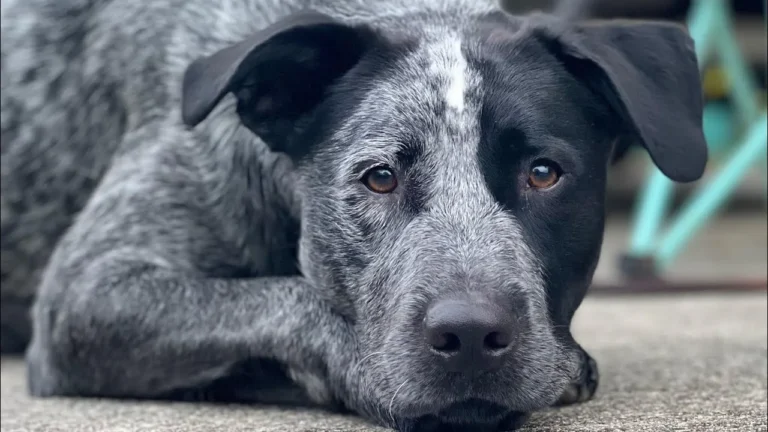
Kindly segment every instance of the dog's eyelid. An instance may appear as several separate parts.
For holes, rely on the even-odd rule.
[[[532,147],[527,159],[526,160],[529,165],[540,160],[548,160],[557,164],[560,168],[562,174],[569,173],[578,173],[583,171],[583,163],[575,153],[570,144],[564,143],[554,145],[540,146]]]
[[[386,168],[390,169],[397,174],[399,172],[403,170],[404,162],[399,151],[395,153],[384,151],[376,151],[368,152],[368,154],[358,156],[351,166],[351,172],[359,181],[366,173],[375,168]]]
[[[378,168],[385,168],[391,170],[397,175],[397,167],[387,161],[364,161],[356,164],[353,172],[356,180],[360,181],[372,170]]]

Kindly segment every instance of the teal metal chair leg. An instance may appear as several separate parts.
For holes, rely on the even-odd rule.
[[[640,194],[633,218],[633,226],[627,255],[631,258],[637,258],[641,259],[652,255],[655,247],[655,241],[661,225],[666,216],[673,197],[675,187],[674,183],[661,173],[655,166],[651,165],[650,171]],[[700,67],[703,68],[712,50],[713,28],[711,24],[717,17],[718,7],[712,5],[713,1],[695,1],[689,14],[689,32],[696,43],[695,48]]]
[[[683,248],[688,244],[693,236],[708,220],[712,218],[749,171],[750,167],[757,163],[759,157],[765,157],[768,146],[768,117],[764,113],[762,118],[755,122],[749,131],[743,142],[718,174],[698,189],[698,193],[692,197],[676,219],[672,223],[659,245],[656,255],[656,264],[662,271],[666,269]]]
[[[712,2],[709,0],[698,0],[693,2],[689,11],[687,21],[688,31],[695,43],[695,50],[700,69],[704,67],[709,59],[713,49],[713,39],[715,35],[713,29],[712,23],[716,21],[721,10],[721,5],[716,4],[721,2]]]
[[[635,257],[645,257],[653,254],[655,247],[655,241],[661,224],[667,213],[673,197],[674,184],[654,166],[641,192],[634,217],[634,225],[629,246],[629,255]]]
[[[765,164],[765,117],[760,118],[760,105],[755,96],[758,88],[734,36],[729,2],[714,0],[694,0],[688,18],[688,29],[696,44],[695,48],[701,70],[715,53],[729,79],[731,98],[735,106],[735,116],[724,113],[715,106],[708,106],[704,116],[707,122],[705,129],[710,155],[717,155],[727,149],[722,146],[724,140],[738,129],[743,130],[751,125],[746,139],[716,177],[700,188],[673,223],[664,237],[658,240],[657,234],[666,217],[673,197],[674,183],[653,167],[641,191],[633,219],[633,226],[628,251],[622,261],[622,270],[627,277],[654,276],[656,272],[665,270],[707,221],[715,214],[742,179],[748,168],[762,155]],[[765,183],[768,190],[768,178]]]
[[[717,36],[714,41],[720,61],[728,77],[731,96],[738,113],[738,117],[743,121],[742,127],[750,125],[760,114],[760,108],[756,96],[758,87],[732,31],[730,31],[731,11],[725,6],[726,2],[710,2],[719,5],[721,11],[714,23]]]

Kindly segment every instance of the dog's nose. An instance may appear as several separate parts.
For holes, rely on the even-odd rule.
[[[445,369],[451,372],[469,373],[495,370],[502,366],[515,340],[514,322],[511,316],[500,307],[492,303],[474,303],[452,300],[443,300],[432,305],[427,311],[424,322],[425,337],[429,348],[444,365]]]

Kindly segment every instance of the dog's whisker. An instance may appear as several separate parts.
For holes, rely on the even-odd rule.
[[[386,353],[382,351],[376,351],[378,352],[373,352],[367,355],[357,362],[355,364],[354,368],[357,369],[361,367],[363,365],[365,361],[378,355],[386,355]]]
[[[382,399],[378,394],[380,393],[381,385],[374,385],[370,382],[373,380],[374,376],[371,374],[360,373],[360,370],[365,363],[372,359],[379,357],[386,359],[386,352],[382,351],[376,351],[366,355],[351,366],[351,369],[359,384],[364,393],[372,393],[377,395],[369,399],[370,402],[367,407],[367,411],[371,416],[379,419],[383,422],[386,422],[385,412],[385,408],[382,403],[377,402]]]
[[[410,378],[408,378],[397,388],[395,392],[394,392],[389,404],[389,409],[388,409],[390,420],[391,418],[392,423],[395,423],[396,421],[393,414],[393,406],[397,395],[400,391],[410,380]]]

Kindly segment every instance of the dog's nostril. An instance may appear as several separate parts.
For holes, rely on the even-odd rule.
[[[509,333],[505,332],[491,332],[485,337],[484,341],[484,345],[486,349],[491,350],[500,350],[508,347],[511,343],[511,337]]]
[[[452,333],[443,333],[438,336],[431,342],[432,346],[435,350],[448,353],[449,352],[455,352],[459,350],[461,345],[460,340],[458,336]]]

